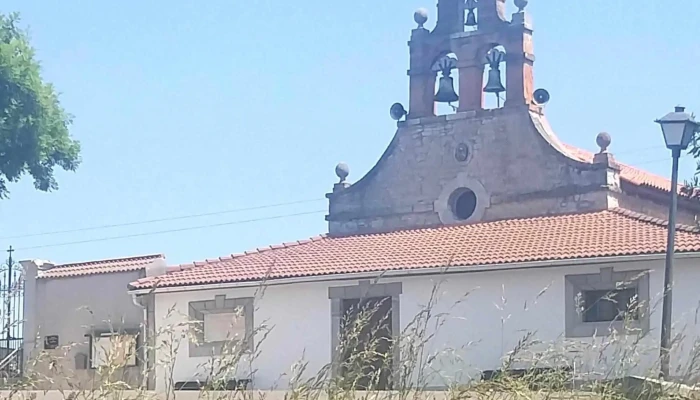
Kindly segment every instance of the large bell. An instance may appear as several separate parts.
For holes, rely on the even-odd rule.
[[[459,97],[455,91],[454,88],[453,78],[449,76],[443,76],[440,78],[438,90],[435,96],[434,101],[442,103],[450,103],[458,101]]]
[[[488,74],[488,80],[483,90],[484,92],[491,93],[500,93],[506,90],[502,83],[500,70],[492,68]]]

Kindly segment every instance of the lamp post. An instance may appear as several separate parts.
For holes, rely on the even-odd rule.
[[[677,106],[674,111],[655,121],[661,126],[666,146],[672,153],[672,167],[671,200],[669,208],[667,247],[666,251],[662,316],[660,351],[660,378],[669,378],[672,316],[672,299],[673,265],[675,246],[675,234],[677,203],[678,167],[681,151],[687,149],[695,134],[700,129],[700,124],[694,120],[693,116],[686,113],[684,107]]]

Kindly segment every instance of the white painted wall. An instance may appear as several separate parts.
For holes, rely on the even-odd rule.
[[[44,363],[32,367],[48,378],[41,382],[41,388],[54,389],[63,389],[71,387],[79,382],[84,387],[91,387],[97,376],[95,369],[76,369],[75,356],[80,353],[90,355],[89,340],[86,336],[94,330],[132,329],[140,332],[143,319],[143,309],[134,305],[132,297],[126,290],[128,283],[143,277],[143,271],[128,271],[124,272],[55,278],[36,279],[36,267],[29,262],[24,262],[25,271],[30,271],[25,282],[25,303],[24,342],[25,358],[29,361],[43,350],[43,338],[48,335],[58,335],[60,348],[46,351],[57,364],[51,370]],[[123,378],[130,384],[137,386],[141,383],[141,367],[127,367]]]
[[[560,349],[572,350],[575,346],[564,341],[565,289],[564,275],[575,273],[598,273],[601,267],[614,267],[616,271],[644,269],[652,270],[650,280],[652,310],[651,333],[636,346],[623,343],[607,349],[605,353],[609,358],[615,356],[615,350],[652,348],[657,346],[660,334],[661,295],[663,284],[663,260],[648,261],[502,271],[497,271],[383,279],[380,283],[402,281],[403,287],[400,303],[401,326],[405,327],[429,300],[433,287],[439,283],[439,302],[432,312],[449,314],[430,344],[428,353],[442,352],[434,364],[441,376],[432,376],[430,385],[441,386],[456,380],[465,381],[479,370],[498,368],[504,355],[515,346],[527,331],[535,331],[537,339],[550,343],[540,348],[556,346]],[[335,280],[315,283],[270,285],[256,302],[255,325],[265,324],[273,329],[262,344],[260,356],[250,365],[255,371],[254,384],[257,389],[284,389],[292,365],[304,357],[311,372],[317,371],[331,361],[331,312],[328,287],[355,285],[358,281]],[[674,300],[674,319],[677,329],[684,329],[683,349],[675,352],[674,361],[687,359],[692,342],[700,334],[696,315],[700,300],[697,284],[700,280],[700,266],[697,259],[676,260]],[[258,288],[231,288],[156,294],[156,328],[160,330],[186,320],[188,302],[213,299],[215,295],[225,295],[230,298],[254,296]],[[189,357],[187,344],[185,339],[180,345],[174,366],[173,377],[175,381],[206,378],[202,365],[207,359]],[[597,359],[601,339],[575,340],[587,345],[588,365],[605,369]],[[653,365],[659,354],[655,348],[651,353],[638,355],[633,362],[642,373]],[[159,370],[156,388],[162,389],[164,374]],[[571,358],[581,359],[584,354],[570,353]],[[578,362],[578,369],[585,368],[586,360]],[[156,357],[162,361],[165,355],[162,351]],[[167,317],[170,308],[174,311]]]

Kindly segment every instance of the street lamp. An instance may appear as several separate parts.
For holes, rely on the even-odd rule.
[[[660,350],[660,378],[669,378],[672,316],[673,259],[675,248],[675,225],[677,206],[678,167],[681,151],[687,149],[694,136],[700,129],[700,124],[694,120],[693,116],[685,112],[684,107],[677,106],[674,111],[655,121],[661,126],[667,148],[672,151],[672,165],[671,202],[669,209],[668,228],[668,234],[665,265],[664,286]]]

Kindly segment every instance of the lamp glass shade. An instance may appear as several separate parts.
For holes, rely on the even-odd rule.
[[[677,107],[675,112],[670,113],[656,121],[661,127],[664,138],[667,148],[684,150],[688,147],[697,131],[699,126],[692,116],[684,112],[683,107]]]
[[[685,132],[685,123],[669,122],[664,123],[660,123],[662,131],[664,136],[665,142],[667,147],[679,147],[682,145],[684,132]]]

